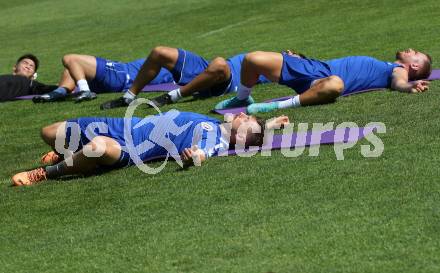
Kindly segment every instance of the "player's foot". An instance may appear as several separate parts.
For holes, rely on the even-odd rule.
[[[236,97],[219,102],[215,107],[215,110],[219,110],[233,108],[247,106],[254,103],[254,101],[252,97],[250,96],[244,100],[240,100]]]
[[[120,98],[113,100],[107,101],[100,105],[100,109],[103,110],[115,108],[122,107],[128,107],[129,103],[128,104],[126,100],[124,97],[120,97]]]
[[[53,165],[62,161],[62,157],[55,152],[54,151],[50,151],[41,157],[40,162],[45,165]]]
[[[255,103],[248,106],[247,107],[247,113],[250,114],[262,113],[269,112],[273,111],[278,109],[278,103],[276,102],[271,102],[267,103]]]
[[[38,168],[30,171],[24,172],[22,172],[17,174],[12,177],[12,181],[14,186],[29,186],[45,180],[47,180],[47,176],[46,171],[42,168]]]
[[[151,101],[155,106],[159,108],[163,106],[168,104],[172,104],[171,96],[168,94],[165,94],[161,95],[152,99],[151,100]],[[148,104],[148,107],[153,107],[152,105]]]
[[[49,93],[37,96],[36,96],[31,100],[35,103],[50,102],[51,102],[64,100],[66,97],[66,95],[58,93],[59,92],[51,92]]]
[[[89,91],[80,91],[75,99],[75,103],[79,103],[84,101],[88,101],[91,100],[96,99],[97,96],[96,93]]]

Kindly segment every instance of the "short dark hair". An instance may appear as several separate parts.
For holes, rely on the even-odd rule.
[[[264,139],[264,135],[266,120],[262,118],[258,117],[255,117],[256,121],[260,127],[260,132],[258,133],[249,132],[246,137],[245,149],[251,146],[257,146],[261,147],[263,144]]]
[[[35,65],[35,72],[37,71],[39,66],[39,62],[38,58],[35,55],[28,53],[26,54],[25,54],[21,56],[17,59],[16,64],[17,64],[23,60],[24,59],[29,59],[33,61]]]
[[[427,60],[424,60],[423,65],[416,75],[416,79],[414,80],[427,79],[431,75],[432,71],[432,59],[430,55],[429,54],[425,54],[427,58]]]

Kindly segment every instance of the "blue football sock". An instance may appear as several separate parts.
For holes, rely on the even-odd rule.
[[[270,102],[268,103],[256,103],[252,104],[247,107],[247,113],[250,114],[262,113],[269,112],[279,109],[278,104],[277,102]]]
[[[67,95],[67,89],[63,87],[59,87],[53,91],[51,91],[60,95],[65,96]]]

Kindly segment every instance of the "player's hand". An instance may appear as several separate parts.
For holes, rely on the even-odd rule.
[[[286,125],[290,123],[289,118],[288,116],[284,115],[273,118],[267,121],[266,126],[266,128],[271,129],[280,129],[284,127]]]
[[[427,91],[429,88],[429,81],[421,80],[419,80],[412,83],[411,93],[421,93]]]
[[[182,153],[181,156],[183,163],[184,167],[188,167],[192,165],[199,166],[201,166],[201,162],[205,159],[205,155],[203,151],[199,149],[197,145],[195,145],[190,148],[185,148]]]

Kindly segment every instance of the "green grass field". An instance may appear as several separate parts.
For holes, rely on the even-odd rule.
[[[387,133],[380,135],[386,149],[380,158],[364,158],[360,152],[364,140],[345,153],[345,161],[337,161],[332,145],[321,147],[319,157],[310,157],[307,150],[299,157],[287,158],[277,151],[270,157],[255,156],[251,158],[230,157],[210,159],[204,166],[183,171],[172,161],[159,175],[146,175],[135,167],[113,171],[99,176],[47,182],[37,186],[22,188],[10,187],[10,177],[17,172],[38,166],[38,158],[49,149],[38,136],[40,128],[53,122],[81,116],[122,116],[125,110],[100,111],[99,104],[119,94],[101,94],[97,100],[79,105],[70,102],[36,105],[29,101],[2,103],[0,129],[0,272],[305,272],[440,272],[440,187],[439,183],[440,147],[440,82],[434,82],[426,94],[412,95],[390,92],[377,92],[340,99],[337,104],[280,111],[275,114],[287,114],[293,122],[356,122],[360,127],[372,121],[386,123]],[[232,55],[251,50],[277,51],[292,48],[319,59],[333,58],[348,55],[368,55],[391,61],[396,50],[411,47],[429,52],[434,57],[434,67],[440,67],[438,0],[412,1],[322,1],[213,1],[206,0],[118,1],[0,0],[0,74],[9,73],[17,57],[25,52],[33,52],[42,59],[38,77],[42,82],[57,83],[62,68],[60,60],[65,53],[82,53],[124,61],[146,56],[155,45],[165,45],[189,49],[207,58]],[[253,96],[258,100],[291,94],[291,89],[271,84],[257,87]],[[221,98],[175,105],[176,109],[207,114]]]

